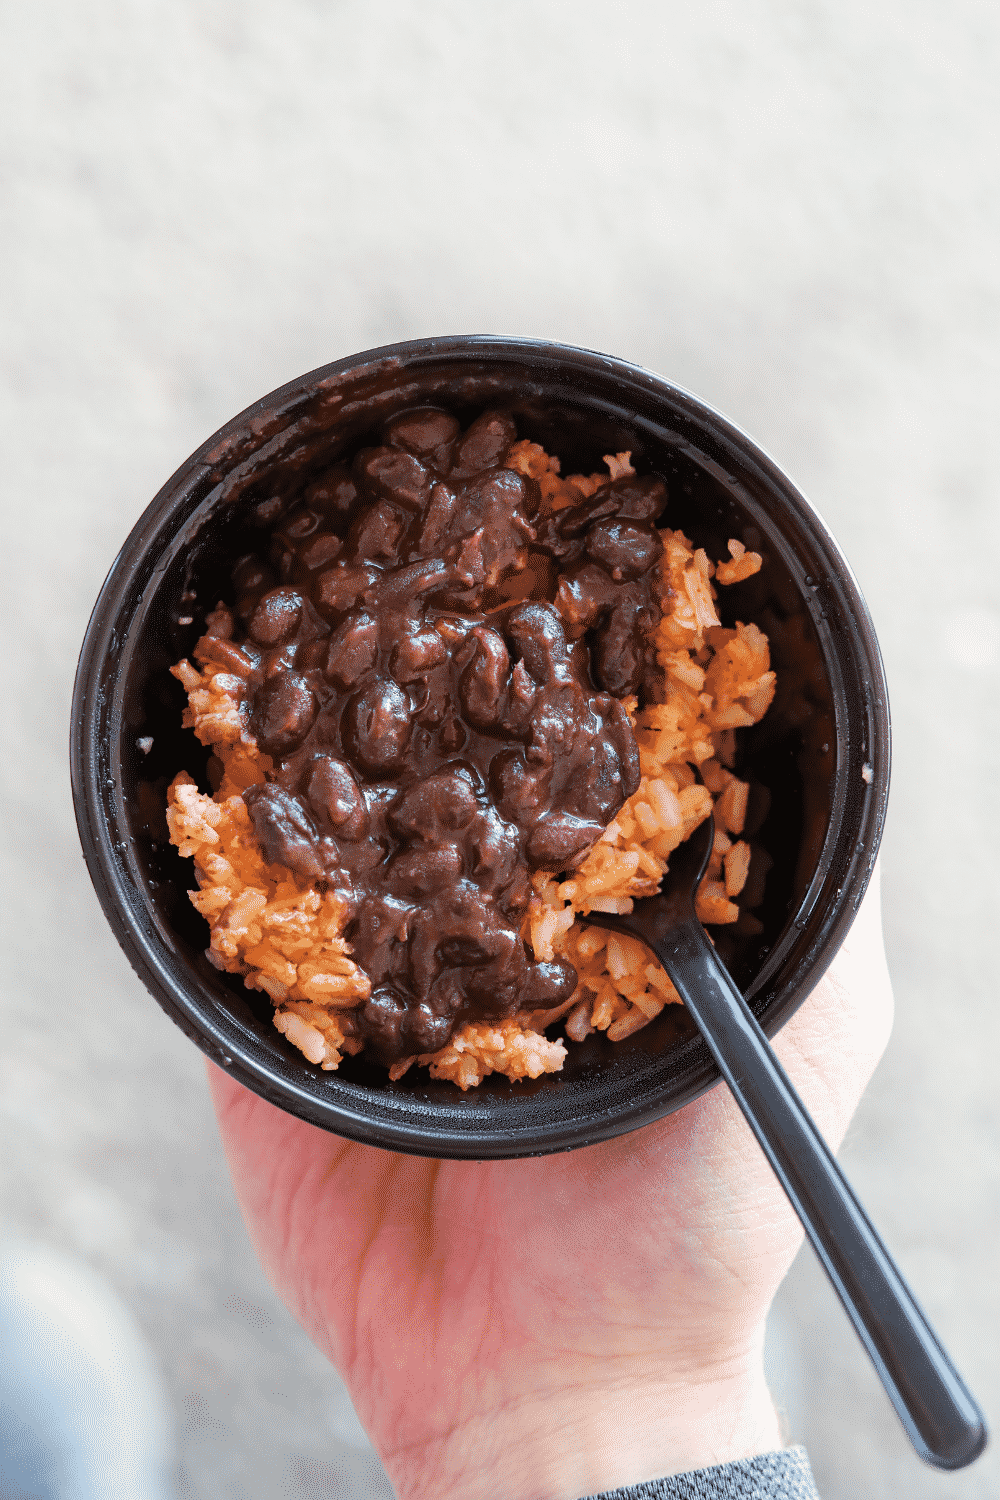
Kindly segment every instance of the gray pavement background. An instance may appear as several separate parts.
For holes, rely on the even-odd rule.
[[[999,14],[989,3],[733,0],[656,4],[315,0],[93,1],[2,5],[4,525],[8,556],[2,617],[7,704],[5,879],[2,1226],[80,1253],[122,1292],[154,1344],[179,1415],[181,1497],[221,1500],[389,1494],[340,1384],[263,1283],[232,1201],[196,1054],[139,987],[105,926],[83,870],[70,807],[65,749],[72,670],[89,611],[116,548],[166,476],[214,429],[260,394],[329,359],[390,340],[437,332],[486,331],[546,336],[615,352],[661,371],[724,410],[773,452],[823,512],[858,573],[884,644],[895,723],[895,777],[884,861],[885,920],[899,1013],[893,1043],[850,1133],[843,1160],[960,1365],[997,1421],[998,1022],[994,1000],[1000,597],[996,568],[1000,300],[997,175]],[[807,1442],[825,1500],[886,1495],[983,1500],[1000,1492],[997,1449],[961,1476],[935,1475],[913,1459],[816,1267],[803,1253],[780,1294],[771,1325],[771,1367],[795,1437]]]

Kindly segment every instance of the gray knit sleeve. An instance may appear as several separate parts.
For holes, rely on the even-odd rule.
[[[778,1452],[772,1452],[751,1458],[613,1490],[584,1500],[820,1500],[804,1447],[797,1446]]]

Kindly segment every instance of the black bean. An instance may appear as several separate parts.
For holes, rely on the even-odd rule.
[[[616,594],[615,586],[604,569],[594,564],[587,564],[573,572],[567,573],[560,577],[555,603],[560,615],[572,631],[578,632],[594,624],[613,602]]]
[[[408,695],[389,679],[376,679],[371,685],[352,696],[345,709],[342,721],[343,742],[349,756],[366,771],[376,775],[385,775],[402,768],[412,729],[411,710]]]
[[[610,821],[623,802],[622,772],[618,753],[610,738],[593,736],[588,743],[586,755],[577,751],[572,779],[562,800],[566,810],[584,819],[605,825]]]
[[[323,531],[311,538],[305,546],[298,551],[299,558],[306,569],[312,572],[327,566],[335,560],[342,548],[341,539],[331,532]]]
[[[614,498],[618,515],[624,519],[655,520],[663,512],[667,497],[666,485],[662,480],[650,475],[644,476],[634,475],[614,481],[607,487]]]
[[[376,668],[378,656],[378,628],[374,619],[362,612],[349,614],[334,631],[330,638],[326,658],[325,675],[343,690],[348,690],[358,685],[364,676]]]
[[[478,728],[490,728],[502,717],[510,669],[510,658],[502,637],[494,630],[484,626],[476,626],[470,634],[475,643],[475,653],[460,678],[459,693],[468,719]]]
[[[609,486],[605,486],[579,504],[555,513],[553,519],[555,529],[564,544],[569,540],[579,537],[597,520],[617,514],[617,506]]]
[[[519,854],[520,842],[517,826],[504,821],[490,805],[482,810],[473,845],[474,852],[473,875],[481,888],[493,891],[505,886],[513,876]]]
[[[481,967],[490,962],[494,957],[493,945],[487,943],[488,929],[481,929],[478,923],[474,921],[466,932],[458,931],[443,937],[438,945],[437,951],[442,963],[450,967]]]
[[[360,491],[374,498],[397,502],[410,511],[422,509],[426,501],[431,482],[428,470],[413,455],[394,448],[383,447],[364,449],[358,454],[352,466],[352,476]]]
[[[587,553],[607,570],[615,581],[634,580],[647,571],[662,555],[663,545],[655,529],[646,522],[626,520],[605,520],[595,523],[588,531],[585,544]]]
[[[517,437],[516,426],[509,416],[496,412],[485,412],[471,424],[456,446],[453,468],[453,472],[471,474],[483,469],[498,466],[507,454]]]
[[[564,627],[556,609],[549,603],[530,603],[516,607],[508,616],[505,633],[513,648],[535,680],[541,684],[551,679],[557,666],[566,662],[567,646]]]
[[[415,836],[428,843],[438,842],[444,833],[450,834],[467,828],[479,811],[479,804],[470,780],[458,772],[442,771],[414,783],[391,807],[390,818],[393,828],[401,834]]]
[[[463,860],[461,852],[455,844],[447,843],[435,847],[404,850],[392,860],[388,872],[390,887],[394,894],[410,899],[418,899],[454,885],[463,874]]]
[[[379,577],[378,582],[371,590],[366,601],[372,608],[385,611],[413,613],[414,602],[425,594],[438,591],[447,580],[449,570],[441,559],[428,559],[415,562]]]
[[[306,680],[294,671],[285,670],[279,672],[267,681],[256,697],[252,719],[252,726],[261,748],[270,756],[283,756],[297,748],[309,732],[317,711],[316,700]]]
[[[294,648],[294,660],[290,663],[301,673],[317,669],[322,670],[326,662],[328,647],[328,638],[322,637],[311,641],[303,641]]]
[[[563,812],[553,812],[535,826],[527,841],[526,852],[529,864],[536,868],[547,869],[557,873],[568,868],[573,860],[584,853],[600,836],[603,831],[602,823],[585,821]]]
[[[318,850],[314,825],[300,802],[280,786],[269,784],[251,786],[244,791],[243,800],[248,809],[265,858],[268,863],[282,865],[311,880],[323,876],[324,869]]]
[[[666,488],[662,481],[649,476],[634,476],[605,484],[580,503],[557,512],[547,521],[545,529],[545,545],[554,545],[554,550],[563,552],[597,520],[613,516],[623,519],[653,520],[662,512],[666,502]]]
[[[369,566],[339,564],[319,575],[315,588],[314,601],[323,614],[332,619],[336,619],[354,609],[379,576],[379,569]]]
[[[440,545],[445,549],[442,554],[450,559],[460,546],[461,540],[476,535],[487,585],[492,586],[504,570],[525,561],[528,547],[535,534],[529,519],[537,507],[538,491],[535,482],[512,470],[502,469],[488,474],[467,486],[452,514],[445,537]]]
[[[611,611],[606,622],[595,630],[591,652],[592,672],[595,680],[604,690],[618,698],[637,693],[641,684],[643,669],[643,650],[636,603],[626,598]]]
[[[402,1027],[404,1050],[420,1053],[429,1053],[437,1051],[446,1044],[451,1034],[453,1023],[449,1016],[438,1015],[424,1002],[407,1010]]]
[[[399,641],[393,651],[390,663],[390,674],[397,683],[404,685],[421,679],[430,671],[444,662],[448,655],[447,648],[440,634],[431,627]]]
[[[361,1019],[373,1050],[383,1062],[393,1061],[403,1054],[401,1032],[402,1024],[407,1012],[407,1002],[399,996],[388,986],[378,986],[361,1009]]]
[[[529,964],[524,987],[520,999],[523,1010],[550,1009],[559,1005],[573,994],[578,982],[578,973],[574,966],[566,960],[558,959],[550,962],[537,962]]]
[[[311,805],[330,820],[338,836],[353,842],[366,837],[370,829],[370,819],[364,796],[352,770],[346,763],[331,756],[317,756],[312,763],[308,778],[307,793]]]
[[[512,1015],[519,1007],[518,998],[523,988],[527,965],[526,946],[516,930],[500,919],[495,909],[480,902],[479,910],[471,909],[464,923],[450,926],[451,935],[444,944],[439,944],[439,953],[446,963],[462,966],[462,988],[476,1009],[485,1009],[494,1016]]]
[[[386,500],[381,500],[366,509],[355,519],[348,534],[347,545],[356,558],[366,561],[382,562],[396,558],[397,548],[406,523],[406,517],[400,507]]]
[[[290,638],[298,627],[302,611],[302,597],[293,589],[285,587],[272,590],[263,596],[252,613],[248,625],[251,636],[260,645],[272,647]]]
[[[434,408],[421,408],[398,414],[385,427],[385,441],[391,446],[405,449],[420,456],[429,457],[438,469],[446,468],[449,448],[460,431],[459,421],[448,413]]]
[[[502,751],[493,758],[490,765],[490,783],[499,812],[505,821],[513,823],[530,822],[533,814],[540,810],[545,803],[547,778],[544,772],[528,767],[523,752],[511,749]]]

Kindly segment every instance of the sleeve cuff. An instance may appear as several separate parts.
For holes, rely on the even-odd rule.
[[[676,1475],[582,1498],[585,1500],[820,1500],[804,1447],[796,1446],[785,1450],[763,1454],[751,1458]]]

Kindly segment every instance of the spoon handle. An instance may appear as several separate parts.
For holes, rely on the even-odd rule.
[[[987,1433],[983,1415],[935,1335],[894,1262],[860,1204],[699,922],[692,920],[676,927],[654,947],[707,1042],[721,1071],[797,1213],[915,1448],[926,1462],[943,1469],[958,1469],[972,1462],[986,1447]]]

